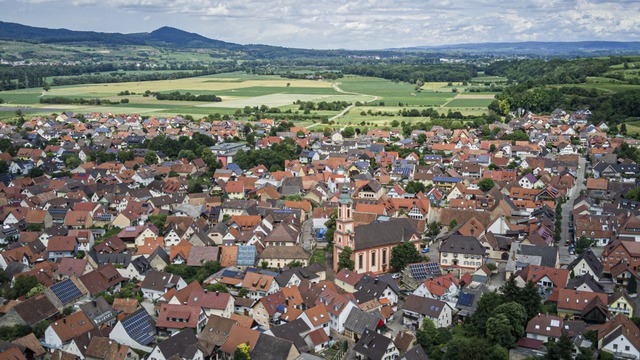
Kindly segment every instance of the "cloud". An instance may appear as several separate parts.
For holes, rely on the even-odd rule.
[[[633,0],[608,1],[600,0],[513,0],[509,2],[489,0],[354,0],[347,2],[332,0],[271,0],[63,0],[4,0],[0,20],[19,22],[40,26],[59,27],[60,23],[82,30],[129,32],[151,31],[158,27],[167,25],[198,33],[211,38],[241,43],[261,43],[294,47],[323,48],[379,49],[393,47],[503,41],[640,40],[640,2]],[[95,21],[95,13],[100,13],[100,21]],[[112,27],[118,23],[117,31]]]

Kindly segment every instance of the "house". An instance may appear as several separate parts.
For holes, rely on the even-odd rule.
[[[101,266],[94,270],[81,276],[79,279],[93,297],[102,292],[114,292],[119,289],[121,285],[126,279],[123,278],[113,264],[106,264],[108,265]]]
[[[4,316],[0,320],[0,326],[27,325],[32,326],[41,321],[51,319],[58,314],[58,310],[48,298],[45,294],[40,294],[22,301],[10,308]]]
[[[627,317],[622,314],[618,314],[606,323],[597,328],[598,348],[619,358],[640,358],[640,329]]]
[[[440,265],[443,267],[447,267],[452,265],[475,271],[484,264],[484,257],[486,253],[486,250],[476,238],[472,236],[452,235],[442,242],[440,246]]]
[[[84,353],[86,360],[111,360],[119,357],[128,360],[138,360],[139,358],[138,354],[132,350],[129,346],[116,343],[118,342],[113,341],[106,337],[95,336],[90,338],[89,337],[89,342]]]
[[[141,285],[141,288],[144,298],[156,301],[170,289],[174,288],[179,291],[188,285],[186,283],[180,276],[160,271],[149,271]]]
[[[242,282],[241,286],[248,291],[249,298],[257,300],[261,298],[266,295],[274,293],[278,291],[279,287],[273,276],[252,272],[248,272],[245,276]]]
[[[324,305],[329,313],[330,321],[330,328],[341,334],[345,332],[344,324],[352,308],[357,307],[357,305],[349,299],[349,298],[334,291],[329,288],[325,288],[318,296],[315,302],[315,305],[325,304]]]
[[[325,305],[321,304],[310,308],[306,310],[301,314],[299,318],[308,326],[311,331],[320,330],[324,331],[326,336],[330,336],[330,318],[327,310]]]
[[[588,274],[592,276],[598,282],[602,276],[603,272],[603,265],[597,257],[589,247],[583,253],[579,255],[576,259],[569,264],[568,269],[572,273],[574,277],[580,276]]]
[[[52,236],[49,240],[47,247],[49,261],[55,261],[64,258],[74,258],[78,250],[78,244],[75,237],[71,236]]]
[[[361,338],[369,331],[375,331],[381,323],[381,319],[371,313],[366,312],[357,307],[353,307],[344,324],[345,330],[345,336],[355,341]]]
[[[610,243],[604,248],[601,259],[602,259],[603,271],[605,273],[610,273],[613,267],[619,264],[621,259],[626,259],[627,265],[633,271],[638,271],[640,268],[640,242],[624,241],[618,239]]]
[[[152,317],[148,314],[144,308],[139,308],[139,309],[119,320],[109,334],[109,338],[121,344],[129,346],[133,348],[147,352],[152,351],[151,343],[155,340],[156,324]]]
[[[198,348],[198,339],[191,329],[184,329],[167,339],[161,342],[153,348],[149,356],[151,359],[162,360],[174,359],[193,360],[203,360],[205,357],[204,353]]]
[[[354,287],[356,291],[353,295],[359,305],[374,300],[393,306],[395,306],[398,302],[400,291],[396,283],[393,279],[386,279],[386,277],[373,277],[365,274]]]
[[[160,308],[160,310],[156,324],[156,328],[159,334],[173,336],[180,332],[183,329],[190,329],[198,333],[204,328],[207,318],[203,309],[199,306],[193,306],[181,304],[171,304],[163,303]]]
[[[526,337],[530,339],[540,340],[541,341],[546,342],[550,340],[558,340],[562,334],[564,322],[564,320],[561,316],[546,314],[539,314],[527,322],[526,331]]]
[[[205,356],[209,356],[219,349],[226,342],[230,335],[232,327],[239,327],[236,320],[221,317],[219,316],[213,315],[209,317],[203,330],[198,334],[198,338],[202,346]]]
[[[607,312],[606,305],[608,301],[606,294],[583,291],[579,291],[570,289],[560,289],[558,292],[558,298],[557,307],[558,315],[562,316],[577,317],[582,317],[583,312],[591,305],[595,304],[597,302],[604,305]]]
[[[622,289],[609,296],[608,306],[609,312],[613,315],[622,314],[627,317],[631,318],[633,315],[635,307],[635,302],[629,295],[625,289]]]
[[[422,297],[414,295],[409,295],[406,299],[403,309],[403,324],[414,329],[418,329],[426,317],[433,321],[436,328],[451,326],[453,310],[450,305],[445,302],[429,298]]]
[[[459,283],[455,278],[451,272],[447,274],[433,279],[426,280],[422,283],[413,291],[413,295],[440,300],[444,300],[451,299],[458,295],[460,287]]]
[[[399,352],[391,338],[389,338],[376,332],[370,331],[356,343],[353,350],[356,354],[356,358],[360,360],[370,359],[371,360],[393,360],[399,357]]]
[[[229,318],[234,311],[234,307],[235,299],[228,293],[212,292],[205,289],[201,290],[197,290],[190,292],[187,302],[187,305],[194,306],[198,306],[202,308],[207,317],[214,315]]]
[[[290,341],[276,337],[264,334],[261,334],[258,338],[250,353],[250,359],[255,360],[295,360],[300,354],[295,345]]]
[[[44,336],[45,342],[48,347],[56,348],[60,348],[69,341],[93,329],[94,327],[93,323],[82,311],[78,311],[64,318],[58,320],[52,323],[46,328]]]
[[[293,262],[299,262],[303,266],[308,266],[309,262],[310,254],[305,251],[301,246],[267,246],[260,255],[261,262],[267,262],[269,268],[274,268],[279,269]]]

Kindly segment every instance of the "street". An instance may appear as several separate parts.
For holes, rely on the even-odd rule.
[[[562,229],[560,243],[558,244],[560,256],[560,265],[568,265],[577,256],[573,255],[569,255],[568,246],[565,246],[567,239],[573,240],[573,234],[569,232],[569,223],[571,220],[571,215],[573,208],[574,201],[578,198],[581,192],[586,189],[585,181],[586,163],[586,159],[580,155],[579,160],[579,165],[577,171],[577,177],[575,186],[572,189],[566,202],[562,207]]]

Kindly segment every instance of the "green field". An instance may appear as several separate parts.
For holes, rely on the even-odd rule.
[[[365,105],[353,108],[340,118],[334,118],[338,111],[314,111],[308,116],[326,116],[341,124],[359,124],[363,122],[385,126],[394,120],[426,121],[422,118],[403,118],[398,114],[404,109],[416,107],[423,108],[432,107],[443,113],[450,110],[459,111],[466,115],[480,115],[486,112],[486,107],[493,99],[496,93],[465,93],[466,86],[456,83],[451,86],[442,82],[425,83],[419,90],[415,85],[370,77],[346,76],[335,82],[300,79],[287,79],[273,75],[258,75],[235,72],[190,78],[154,81],[56,86],[45,92],[40,88],[25,89],[0,92],[0,97],[10,106],[34,108],[57,109],[82,112],[97,111],[169,116],[177,114],[199,116],[215,113],[232,114],[238,109],[263,105],[298,112],[297,100],[317,102],[347,101],[353,103],[359,102]],[[158,100],[154,96],[145,97],[141,95],[147,90],[154,92],[167,93],[175,91],[197,95],[212,94],[222,98],[222,102],[205,102]],[[102,99],[117,102],[126,98],[130,102],[125,104],[100,106],[40,104],[40,99],[52,96],[69,98]],[[361,115],[362,111],[388,113],[392,116]],[[127,90],[131,95],[117,95]],[[7,116],[5,111],[1,116]]]
[[[472,98],[457,98],[447,103],[447,107],[457,107],[461,108],[470,107],[480,107],[485,108],[494,100],[491,98],[480,98],[476,99]]]

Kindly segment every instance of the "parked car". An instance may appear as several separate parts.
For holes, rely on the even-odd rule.
[[[430,248],[428,247],[426,247],[422,249],[421,252],[423,254],[429,253],[430,252]]]

